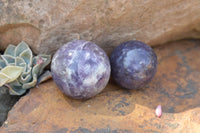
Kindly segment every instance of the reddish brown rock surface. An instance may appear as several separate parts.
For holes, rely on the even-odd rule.
[[[156,76],[150,84],[145,88],[135,91],[125,90],[110,82],[102,93],[91,99],[83,101],[71,99],[63,95],[52,80],[40,85],[32,90],[17,103],[9,113],[8,118],[0,130],[1,133],[9,133],[18,132],[29,133],[42,132],[40,133],[48,132],[52,133],[79,132],[121,132],[189,132],[198,133],[200,130],[200,69],[200,61],[200,41],[189,40],[170,43],[162,46],[156,47],[155,50],[158,56],[158,70]],[[157,118],[155,115],[155,109],[160,103],[163,108],[163,114],[161,118]]]
[[[23,40],[30,44],[33,49],[37,53],[54,53],[56,49],[65,43],[74,39],[82,39],[94,41],[94,42],[102,47],[109,53],[114,47],[125,41],[135,39],[142,41],[151,45],[161,44],[169,41],[186,38],[200,38],[200,0],[164,0],[160,1],[156,0],[111,0],[113,1],[105,0],[44,0],[40,1],[34,0],[17,0],[13,1],[9,0],[0,0],[0,49],[4,50],[9,43],[17,44]]]

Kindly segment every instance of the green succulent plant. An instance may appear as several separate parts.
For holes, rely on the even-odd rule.
[[[12,95],[20,95],[24,94],[27,90],[44,81],[50,78],[51,77],[51,73],[47,70],[44,74],[43,72],[44,68],[49,64],[51,60],[51,56],[49,55],[41,55],[33,56],[33,54],[31,50],[28,45],[24,42],[22,40],[22,42],[17,45],[18,46],[10,45],[8,46],[3,55],[0,55],[0,89],[5,86],[9,88],[9,94]]]

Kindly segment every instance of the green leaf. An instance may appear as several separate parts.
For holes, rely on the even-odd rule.
[[[16,80],[8,84],[11,84],[13,86],[22,86],[22,85],[17,78]]]
[[[35,75],[39,76],[39,72],[41,68],[41,65],[37,64],[38,65],[33,66],[32,71],[32,75],[37,74]]]
[[[32,64],[32,57],[33,59],[32,51],[30,49],[26,49],[28,50],[24,50],[21,54],[20,52],[19,58],[20,56],[23,60],[24,58],[24,60],[28,66],[31,66]]]
[[[15,57],[20,55],[21,53],[27,49],[30,49],[28,45],[24,42],[22,41],[20,44],[19,43],[15,49]]]
[[[37,75],[35,73],[33,76],[33,80],[31,82],[23,84],[22,88],[23,86],[23,89],[29,89],[35,86],[37,82]]]
[[[37,84],[42,83],[52,78],[51,72],[47,70],[47,71],[44,72],[38,79]]]
[[[17,79],[21,74],[24,68],[23,67],[13,66],[7,66],[1,70],[0,73],[5,74],[8,78],[9,76],[9,80],[6,82],[8,83],[13,81]]]
[[[4,55],[8,55],[15,56],[15,50],[16,46],[12,45],[9,45],[6,49],[4,53]]]
[[[32,78],[30,73],[29,75],[25,75],[25,77],[24,77],[21,75],[19,79],[22,84],[26,83],[30,81]]]
[[[8,76],[3,73],[0,73],[0,87],[7,83],[10,79]]]
[[[15,58],[13,56],[9,55],[1,55],[2,58],[6,64],[7,65],[15,63]]]
[[[23,67],[23,72],[26,72],[26,65],[27,67],[26,63],[22,63],[17,67]]]
[[[6,66],[5,62],[1,59],[0,60],[0,70]]]
[[[22,86],[13,86],[11,85],[6,87],[10,88],[9,89],[9,94],[12,95],[19,95],[19,96],[25,93],[27,90],[23,89],[22,90]]]
[[[32,69],[32,67],[27,67],[26,71],[23,71],[22,76],[21,74],[22,78],[23,78],[27,76],[27,75],[31,75]]]
[[[15,65],[17,66],[24,66],[25,63],[26,64],[24,60],[22,58],[18,57],[16,57],[15,60]],[[22,65],[22,64],[23,64],[23,65]]]

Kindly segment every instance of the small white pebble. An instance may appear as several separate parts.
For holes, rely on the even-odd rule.
[[[156,116],[160,118],[162,115],[162,109],[161,105],[158,105],[155,111],[156,115]]]
[[[8,123],[8,121],[5,121],[4,124],[7,125]]]
[[[91,105],[88,105],[88,107],[91,107]]]

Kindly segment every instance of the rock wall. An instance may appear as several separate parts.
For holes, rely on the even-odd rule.
[[[152,46],[175,40],[186,38],[200,38],[200,0],[164,0],[160,1],[156,0],[64,0],[40,0],[42,1],[34,0],[14,0],[16,1],[8,0],[0,0],[0,49],[4,50],[9,43],[16,44],[23,40],[30,44],[35,53],[54,53],[62,44],[75,39],[82,39],[94,41],[96,43],[109,53],[115,46],[124,41],[135,39],[145,42]]]

